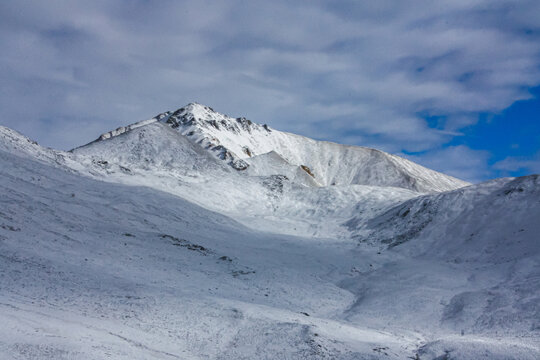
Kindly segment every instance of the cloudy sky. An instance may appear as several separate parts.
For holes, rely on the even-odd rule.
[[[8,0],[0,2],[0,124],[17,130],[46,146],[67,149],[93,140],[101,133],[195,101],[232,116],[243,116],[275,128],[325,140],[374,147],[407,157],[424,165],[474,182],[500,176],[540,173],[540,0],[366,1],[126,1],[40,1]]]

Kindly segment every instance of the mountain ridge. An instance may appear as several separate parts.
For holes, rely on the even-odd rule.
[[[141,121],[103,134],[95,141],[70,151],[77,153],[81,149],[123,134],[137,128],[156,122],[165,123],[218,158],[224,161],[236,170],[243,171],[251,166],[250,159],[273,151],[293,166],[298,167],[310,175],[318,186],[344,185],[353,184],[365,185],[396,186],[420,192],[434,192],[452,190],[470,184],[461,180],[426,168],[401,157],[366,147],[339,144],[325,141],[318,141],[302,136],[273,129],[265,124],[261,125],[242,117],[234,118],[216,112],[210,107],[195,103],[191,103],[177,110],[163,113],[148,120]]]

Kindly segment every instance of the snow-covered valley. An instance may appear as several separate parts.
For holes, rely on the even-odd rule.
[[[10,129],[0,127],[0,358],[12,359],[517,359],[540,359],[540,178],[536,175],[472,185],[378,150],[317,141],[272,129],[241,118],[231,118],[196,103],[103,135],[94,142],[68,152],[46,149]]]

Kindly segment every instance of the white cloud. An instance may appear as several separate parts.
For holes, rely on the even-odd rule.
[[[434,2],[429,0],[360,2],[216,1],[150,2],[111,1],[54,1],[4,2],[0,4],[0,44],[3,50],[0,60],[0,123],[17,129],[47,145],[68,148],[91,140],[100,132],[196,101],[210,105],[220,111],[314,137],[381,147],[391,152],[438,150],[463,128],[475,124],[479,112],[498,112],[519,100],[529,97],[528,88],[540,84],[540,27],[534,14],[540,14],[540,2],[524,0]],[[431,129],[418,113],[448,117],[444,128]],[[90,132],[66,123],[89,124]],[[440,164],[443,171],[454,166]]]
[[[509,157],[497,162],[493,165],[493,169],[501,171],[505,176],[513,172],[526,171],[530,173],[540,174],[540,153],[537,153],[535,157],[531,159],[522,157]]]
[[[489,177],[490,173],[488,162],[490,155],[487,151],[475,150],[463,145],[459,145],[433,151],[420,155],[401,155],[409,159],[432,169],[443,171],[448,174],[473,183],[477,183],[482,181]]]

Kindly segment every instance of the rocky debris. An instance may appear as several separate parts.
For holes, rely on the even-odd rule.
[[[162,234],[161,237],[162,238],[171,240],[172,244],[175,246],[183,247],[189,250],[198,252],[199,253],[205,256],[208,255],[211,251],[205,247],[197,244],[192,243],[185,239],[178,238],[171,235],[166,234]]]
[[[249,164],[243,160],[239,159],[236,160],[232,161],[231,160],[230,164],[233,168],[239,171],[241,171],[246,170],[249,166]]]
[[[109,162],[105,160],[100,160],[96,159],[92,161],[95,165],[96,165],[103,168],[108,168],[109,166]]]
[[[234,278],[239,277],[241,275],[248,275],[257,273],[255,271],[250,269],[251,270],[233,270],[231,273]]]
[[[271,193],[275,195],[277,194],[281,194],[283,193],[284,183],[286,181],[290,181],[288,177],[284,175],[273,175],[266,177],[263,181],[263,185],[269,189]]]
[[[21,231],[21,229],[10,225],[1,224],[3,225],[0,225],[0,229],[1,227],[2,229],[11,231],[16,232]]]
[[[246,155],[249,155],[247,156],[252,157],[253,155],[250,149],[248,148],[250,147],[244,146],[242,149]]]
[[[127,174],[131,174],[132,173],[131,169],[128,168],[123,166],[119,165],[119,167],[122,172]]]
[[[301,168],[312,177],[315,178],[315,176],[309,167],[305,165],[300,165]]]

